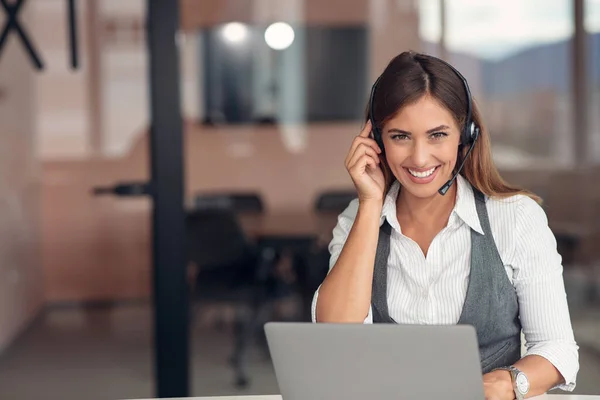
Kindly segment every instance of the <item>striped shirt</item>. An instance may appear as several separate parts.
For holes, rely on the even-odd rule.
[[[562,375],[566,382],[558,388],[569,391],[573,390],[579,368],[578,349],[572,329],[562,273],[562,259],[557,251],[556,240],[549,227],[545,211],[532,199],[521,194],[505,199],[488,199],[487,206],[492,233],[508,277],[516,291],[519,303],[519,312],[527,349],[525,355],[539,355],[550,361]],[[396,213],[396,201],[400,186],[396,180],[384,200],[380,223],[387,219],[392,228],[388,263],[387,292],[390,317],[401,324],[421,324],[442,325],[457,324],[466,296],[470,267],[470,229],[484,234],[476,211],[472,186],[460,175],[457,179],[456,201],[446,227],[440,231],[432,241],[425,257],[418,244],[402,234]],[[340,215],[329,246],[331,270],[338,259],[358,211],[358,200],[354,199]],[[312,320],[316,321],[317,290],[312,303]],[[372,323],[371,310],[364,323]]]

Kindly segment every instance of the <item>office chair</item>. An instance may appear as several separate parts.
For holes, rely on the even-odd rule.
[[[332,237],[332,231],[336,224],[338,215],[348,207],[349,203],[357,197],[356,191],[353,189],[342,190],[338,189],[325,191],[318,194],[315,199],[313,207],[313,212],[319,216],[318,221],[318,239],[312,249],[308,259],[310,267],[305,269],[307,275],[302,278],[303,286],[301,289],[305,303],[304,308],[309,311],[311,307],[312,296],[327,275],[329,268],[329,256],[328,245]]]
[[[191,316],[196,314],[196,304],[207,301],[233,304],[236,310],[234,329],[235,343],[231,362],[234,369],[236,386],[245,386],[249,383],[245,363],[245,355],[249,342],[253,336],[259,316],[267,301],[267,288],[271,260],[261,254],[256,246],[247,239],[232,210],[224,209],[207,209],[188,212],[186,220],[186,233],[188,261],[196,266],[197,270],[191,289],[191,296],[195,304]],[[244,306],[250,309],[250,314],[244,314]]]

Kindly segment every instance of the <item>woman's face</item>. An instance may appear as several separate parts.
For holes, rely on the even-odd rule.
[[[405,107],[383,126],[382,135],[387,162],[392,172],[403,188],[403,192],[419,198],[429,198],[436,195],[438,190],[450,179],[456,163],[460,136],[460,131],[451,113],[436,100],[429,96],[423,96],[420,100]]]

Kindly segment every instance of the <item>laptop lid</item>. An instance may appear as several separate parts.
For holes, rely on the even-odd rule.
[[[279,387],[284,400],[350,400],[405,399],[438,400],[443,399],[482,400],[484,396],[478,346],[474,327],[466,325],[434,326],[383,324],[327,324],[270,322],[265,325],[265,331]]]

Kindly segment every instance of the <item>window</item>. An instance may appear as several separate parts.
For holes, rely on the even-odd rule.
[[[204,122],[217,124],[332,121],[357,120],[363,117],[367,82],[367,32],[364,26],[304,26],[291,28],[293,41],[284,49],[278,49],[287,44],[285,39],[281,44],[283,31],[273,37],[275,42],[268,44],[265,35],[267,27],[231,23],[212,29],[200,31],[203,61],[203,110]]]

